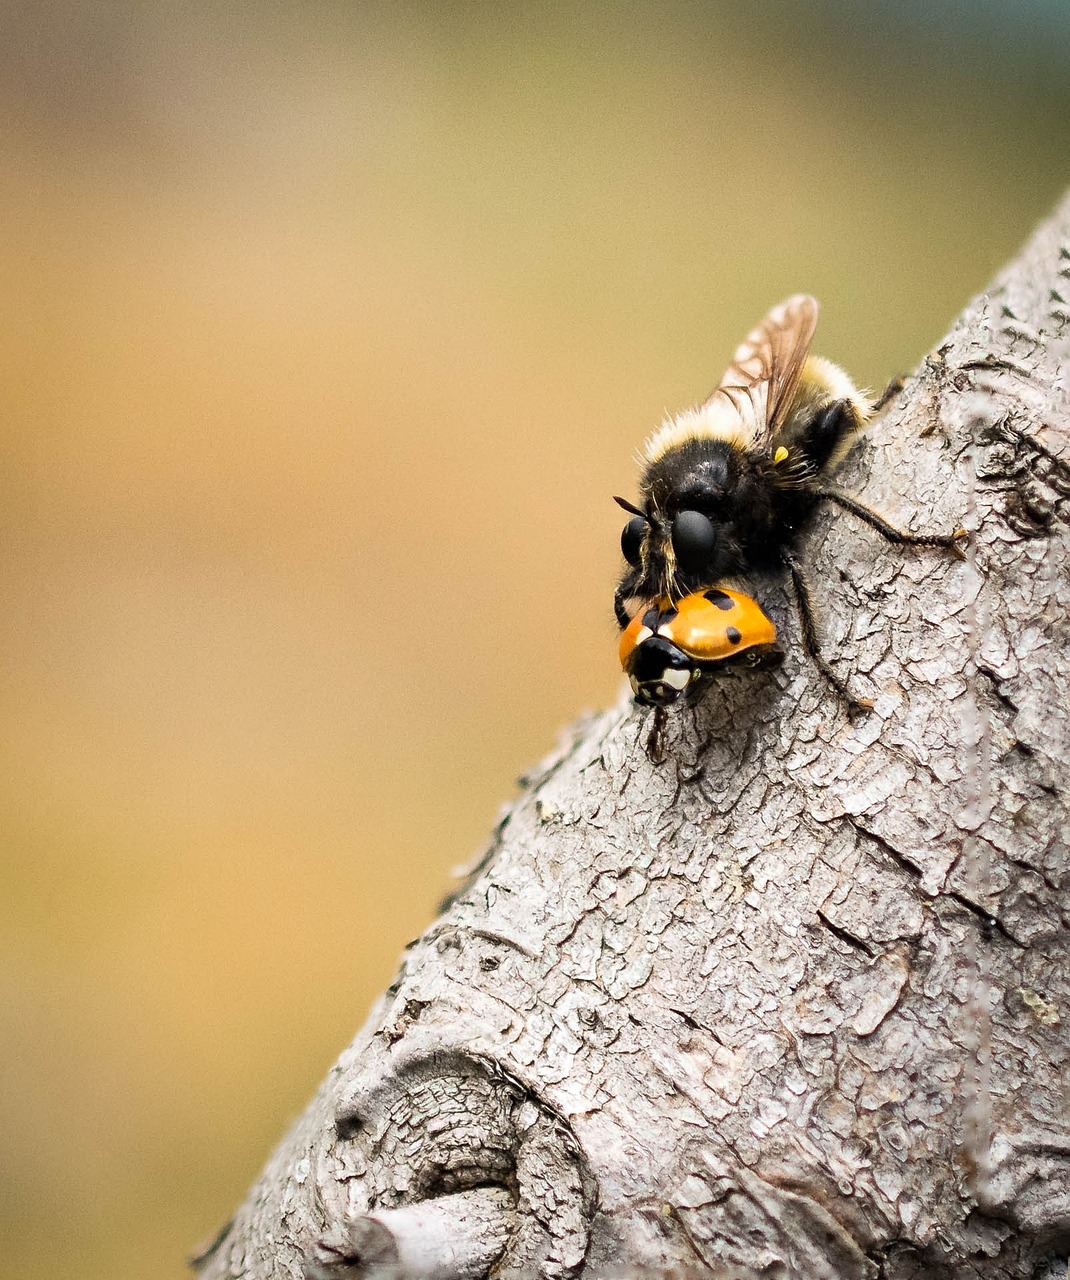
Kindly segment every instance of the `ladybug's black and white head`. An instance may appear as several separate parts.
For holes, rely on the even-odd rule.
[[[640,705],[665,706],[672,704],[700,677],[701,672],[692,659],[672,642],[658,635],[651,635],[635,648],[627,673],[633,694]]]

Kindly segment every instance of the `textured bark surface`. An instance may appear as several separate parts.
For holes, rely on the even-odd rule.
[[[968,558],[891,546],[840,511],[819,519],[807,548],[831,656],[857,693],[875,698],[875,711],[852,722],[794,641],[798,629],[780,581],[752,584],[793,650],[778,671],[724,676],[694,708],[670,713],[660,753],[647,750],[652,713],[629,703],[572,727],[558,752],[529,776],[469,883],[406,956],[401,971],[202,1265],[205,1279],[397,1274],[586,1277],[633,1274],[834,1277],[1034,1277],[1065,1257],[1070,1239],[1070,946],[1067,845],[1070,750],[1068,518],[1070,487],[1070,198],[983,297],[973,303],[842,467],[838,482],[897,523],[919,531],[973,530]],[[396,1260],[441,1238],[442,1270]]]

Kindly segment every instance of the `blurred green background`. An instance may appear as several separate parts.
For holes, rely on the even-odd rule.
[[[609,495],[634,492],[636,448],[664,411],[695,401],[713,386],[738,338],[782,295],[807,289],[824,303],[818,347],[872,386],[913,365],[1059,196],[1070,170],[1070,8],[1064,5],[636,4],[565,6],[49,2],[0,7],[0,226],[4,575],[0,921],[0,1271],[15,1278],[182,1276],[189,1248],[222,1223],[394,969],[401,946],[428,923],[453,867],[478,849],[521,769],[549,749],[562,722],[615,698],[619,685],[610,601],[621,518]]]

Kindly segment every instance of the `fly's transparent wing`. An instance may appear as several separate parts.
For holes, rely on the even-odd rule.
[[[732,362],[715,391],[699,406],[684,411],[663,424],[648,440],[643,453],[647,464],[655,462],[667,452],[693,438],[721,439],[748,453],[766,453],[790,413],[817,323],[818,303],[809,295],[795,295],[771,310],[738,348]]]
[[[737,349],[730,365],[707,404],[712,408],[718,399],[727,404],[749,428],[755,447],[761,447],[774,438],[782,426],[793,401],[817,324],[819,308],[815,298],[801,294],[792,296],[772,309],[756,328],[751,331]]]

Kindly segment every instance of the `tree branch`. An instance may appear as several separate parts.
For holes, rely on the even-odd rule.
[[[696,707],[669,714],[660,757],[647,754],[651,715],[628,702],[570,728],[558,752],[532,773],[470,880],[406,957],[399,975],[202,1264],[205,1280],[347,1275],[549,1277],[676,1274],[842,1277],[1034,1277],[1070,1247],[1070,969],[1067,888],[1070,409],[1065,364],[1070,348],[1070,198],[927,359],[841,470],[837,483],[901,527],[942,533],[965,523],[973,534],[966,563],[938,549],[892,548],[842,512],[828,511],[805,549],[835,666],[876,709],[852,722],[802,652],[782,581],[752,584],[792,651],[777,671],[724,675]]]

